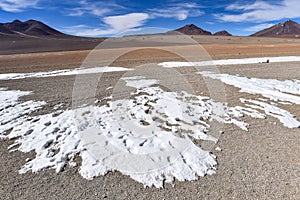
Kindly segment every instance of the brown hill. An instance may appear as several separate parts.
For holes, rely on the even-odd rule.
[[[290,20],[287,21],[283,23],[281,23],[260,31],[256,33],[251,35],[251,36],[266,37],[299,37],[300,35],[300,25],[294,21]]]
[[[190,25],[185,25],[185,26],[180,28],[173,31],[171,32],[178,32],[188,35],[211,35],[211,32],[209,32],[200,28],[193,24],[188,24]]]
[[[231,34],[225,30],[221,30],[223,31],[219,31],[213,34],[215,36],[232,36],[232,34]]]
[[[6,23],[0,23],[0,33],[2,36],[11,36],[32,37],[67,37],[69,36],[56,30],[52,28],[41,22],[33,20],[29,20],[24,22],[17,20],[12,21],[14,22]]]
[[[89,50],[95,47],[105,39],[103,38],[91,38],[79,37],[65,34],[56,30],[41,22],[33,20],[29,20],[24,22],[17,20],[12,21],[14,22],[4,23],[0,23],[0,55],[7,54],[27,53],[40,52],[60,51],[79,50]]]

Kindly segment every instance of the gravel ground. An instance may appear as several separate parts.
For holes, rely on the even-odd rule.
[[[300,129],[289,129],[284,127],[279,123],[274,124],[276,119],[269,117],[265,120],[245,119],[250,125],[248,133],[230,125],[226,125],[217,145],[222,151],[211,150],[217,157],[218,164],[216,174],[200,177],[198,181],[186,182],[175,181],[174,186],[167,184],[164,189],[148,188],[117,172],[111,172],[104,176],[98,177],[91,181],[83,179],[78,173],[78,168],[67,168],[62,172],[57,174],[52,170],[45,170],[38,173],[28,173],[20,175],[17,171],[25,162],[26,158],[34,156],[34,152],[25,154],[20,152],[10,152],[6,149],[13,141],[0,141],[0,199],[235,199],[300,199],[300,193],[300,141],[299,137]],[[48,106],[42,112],[47,113],[54,106],[59,103],[63,103],[65,108],[71,107],[72,93],[75,76],[61,77],[38,78],[4,81],[0,81],[0,86],[9,88],[35,92],[33,94],[22,98],[22,100],[34,99],[48,101]],[[218,69],[223,73],[237,74],[244,76],[263,78],[275,78],[280,80],[293,79],[299,79],[300,75],[299,68],[300,63],[270,63],[264,64],[233,66],[222,66]],[[104,74],[98,87],[97,97],[102,97],[110,94],[104,89],[114,85],[124,72]],[[226,96],[229,104],[235,105],[239,104],[239,98],[252,98],[256,96],[240,93],[237,88],[230,86],[225,86]],[[199,77],[191,74],[190,70],[178,69],[181,73],[185,74],[197,89],[198,93],[202,92],[207,93],[205,83]],[[294,105],[285,107],[300,118],[300,107]],[[14,72],[22,72],[22,65],[19,61],[16,65]],[[43,69],[51,70],[53,62],[49,64],[43,63]],[[31,64],[25,67],[27,73],[35,65]],[[2,73],[7,71],[0,67]],[[133,65],[131,59],[128,65]],[[197,77],[197,81],[192,81]],[[165,56],[169,58],[170,54]]]

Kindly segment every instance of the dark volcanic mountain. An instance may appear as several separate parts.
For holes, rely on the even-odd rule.
[[[223,31],[219,31],[213,34],[215,36],[232,36],[232,34],[231,34],[225,30],[221,30]]]
[[[22,22],[18,20],[8,23],[0,23],[0,34],[3,35],[17,36],[28,37],[66,37],[69,36],[56,30],[48,26],[41,22],[33,20],[29,20],[25,22]]]
[[[297,23],[291,20],[289,20],[283,23],[280,23],[271,27],[258,32],[250,36],[267,37],[299,37],[300,35],[300,25]]]
[[[79,37],[65,34],[54,29],[41,22],[33,20],[29,20],[24,22],[16,20],[8,23],[0,23],[0,55],[7,54],[25,53],[42,52],[60,51],[81,50],[91,50],[104,40],[104,38],[91,38]]]
[[[175,30],[175,31],[188,35],[211,35],[211,32],[209,32],[200,28],[193,24],[188,24],[190,25],[185,25],[185,26]]]

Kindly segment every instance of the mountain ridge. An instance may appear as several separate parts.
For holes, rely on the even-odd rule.
[[[300,37],[300,24],[297,23],[297,22],[290,20],[289,20],[282,23],[279,23],[270,27],[259,31],[249,36],[264,37]]]
[[[219,31],[213,34],[215,36],[231,36],[233,35],[228,32],[229,31],[224,30],[220,30],[222,31]]]
[[[212,35],[212,33],[201,28],[200,28],[197,26],[193,24],[188,24],[184,26],[173,31],[178,32],[179,32],[183,34],[190,35]]]
[[[11,22],[5,23],[0,23],[0,37],[15,38],[85,38],[83,37],[75,36],[66,34],[59,31],[39,21],[31,19],[23,22],[19,20],[15,20]],[[254,37],[300,37],[300,24],[291,20],[283,22],[262,30],[250,35]],[[213,34],[211,32],[201,28],[193,24],[188,24],[184,26],[176,29],[172,31],[167,32],[167,34],[173,34],[177,32],[188,35],[202,35],[225,36],[233,36],[228,31],[224,30],[219,31]]]
[[[20,37],[64,37],[62,38],[69,37],[73,37],[75,36],[68,35],[61,32],[47,25],[42,22],[34,20],[31,19],[23,22],[19,20],[15,20],[11,22],[5,23],[0,23],[0,34],[9,36]]]

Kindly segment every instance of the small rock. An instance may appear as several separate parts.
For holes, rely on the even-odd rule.
[[[47,122],[43,125],[47,126],[51,125],[51,124],[50,120],[49,122]]]

